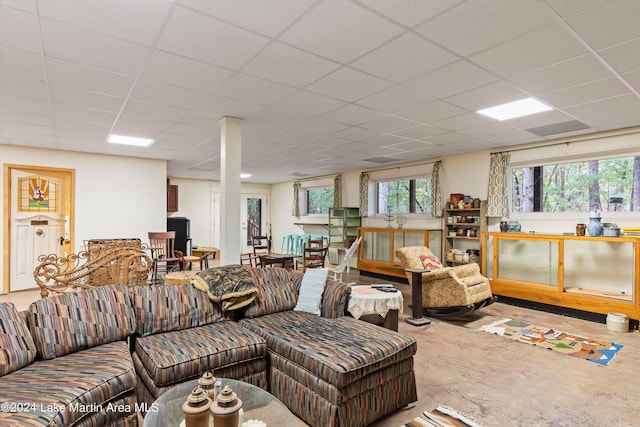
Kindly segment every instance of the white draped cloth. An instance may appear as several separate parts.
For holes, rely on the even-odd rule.
[[[387,314],[389,310],[398,310],[401,314],[403,311],[403,297],[401,291],[393,292],[384,292],[373,288],[369,285],[362,285],[358,286],[352,286],[352,290],[347,309],[355,319],[359,319],[363,314],[378,314],[384,318]]]

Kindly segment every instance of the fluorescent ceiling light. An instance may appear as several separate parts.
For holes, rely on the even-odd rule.
[[[153,139],[133,137],[129,136],[115,135],[110,135],[108,142],[111,143],[128,145],[145,147],[149,145],[155,141]]]
[[[502,121],[546,111],[552,110],[552,108],[532,98],[528,98],[508,103],[485,109],[478,110],[477,113]]]
[[[248,178],[252,176],[252,174],[245,173],[241,173],[240,176],[240,178]]]

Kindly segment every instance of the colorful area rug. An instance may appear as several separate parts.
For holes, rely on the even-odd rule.
[[[482,425],[476,420],[469,416],[448,407],[440,405],[435,409],[429,412],[425,411],[421,416],[415,418],[411,421],[401,426],[403,427],[469,427],[482,427]]]
[[[624,346],[604,340],[597,340],[544,327],[532,325],[526,322],[510,319],[505,319],[480,327],[481,330],[515,340],[583,359],[606,366]]]

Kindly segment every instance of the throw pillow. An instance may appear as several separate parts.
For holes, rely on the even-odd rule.
[[[437,257],[433,256],[421,255],[420,258],[422,262],[424,269],[434,270],[435,269],[441,269],[443,266],[439,259]]]
[[[318,268],[316,269],[307,269],[304,274],[301,285],[297,304],[294,308],[295,311],[303,311],[318,315],[322,314],[321,313],[320,307],[328,274],[328,268]]]
[[[298,293],[289,271],[280,267],[259,268],[251,267],[246,268],[258,290],[258,295],[246,309],[244,313],[244,317],[249,318],[254,318],[263,316],[274,313],[291,310],[295,307]]]
[[[228,311],[238,309],[249,305],[256,297],[257,293],[257,289],[251,277],[245,267],[238,265],[226,265],[201,271],[194,276],[193,283],[200,290],[206,292],[211,300],[219,304],[222,311]]]
[[[13,303],[8,302],[6,303],[0,303],[0,377],[20,369],[32,363],[36,356],[36,347],[31,335],[23,319],[16,309]]]

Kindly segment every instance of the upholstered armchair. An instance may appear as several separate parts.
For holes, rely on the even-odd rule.
[[[481,275],[479,265],[475,263],[471,263],[452,267],[436,268],[421,274],[422,282],[422,306],[430,317],[458,317],[466,314],[493,303],[496,299],[492,294],[488,279]],[[413,246],[396,249],[396,255],[400,260],[404,269],[425,269],[422,256],[435,258],[429,248],[421,246]],[[407,272],[408,281],[411,285],[414,275]],[[412,289],[418,289],[415,285]]]

